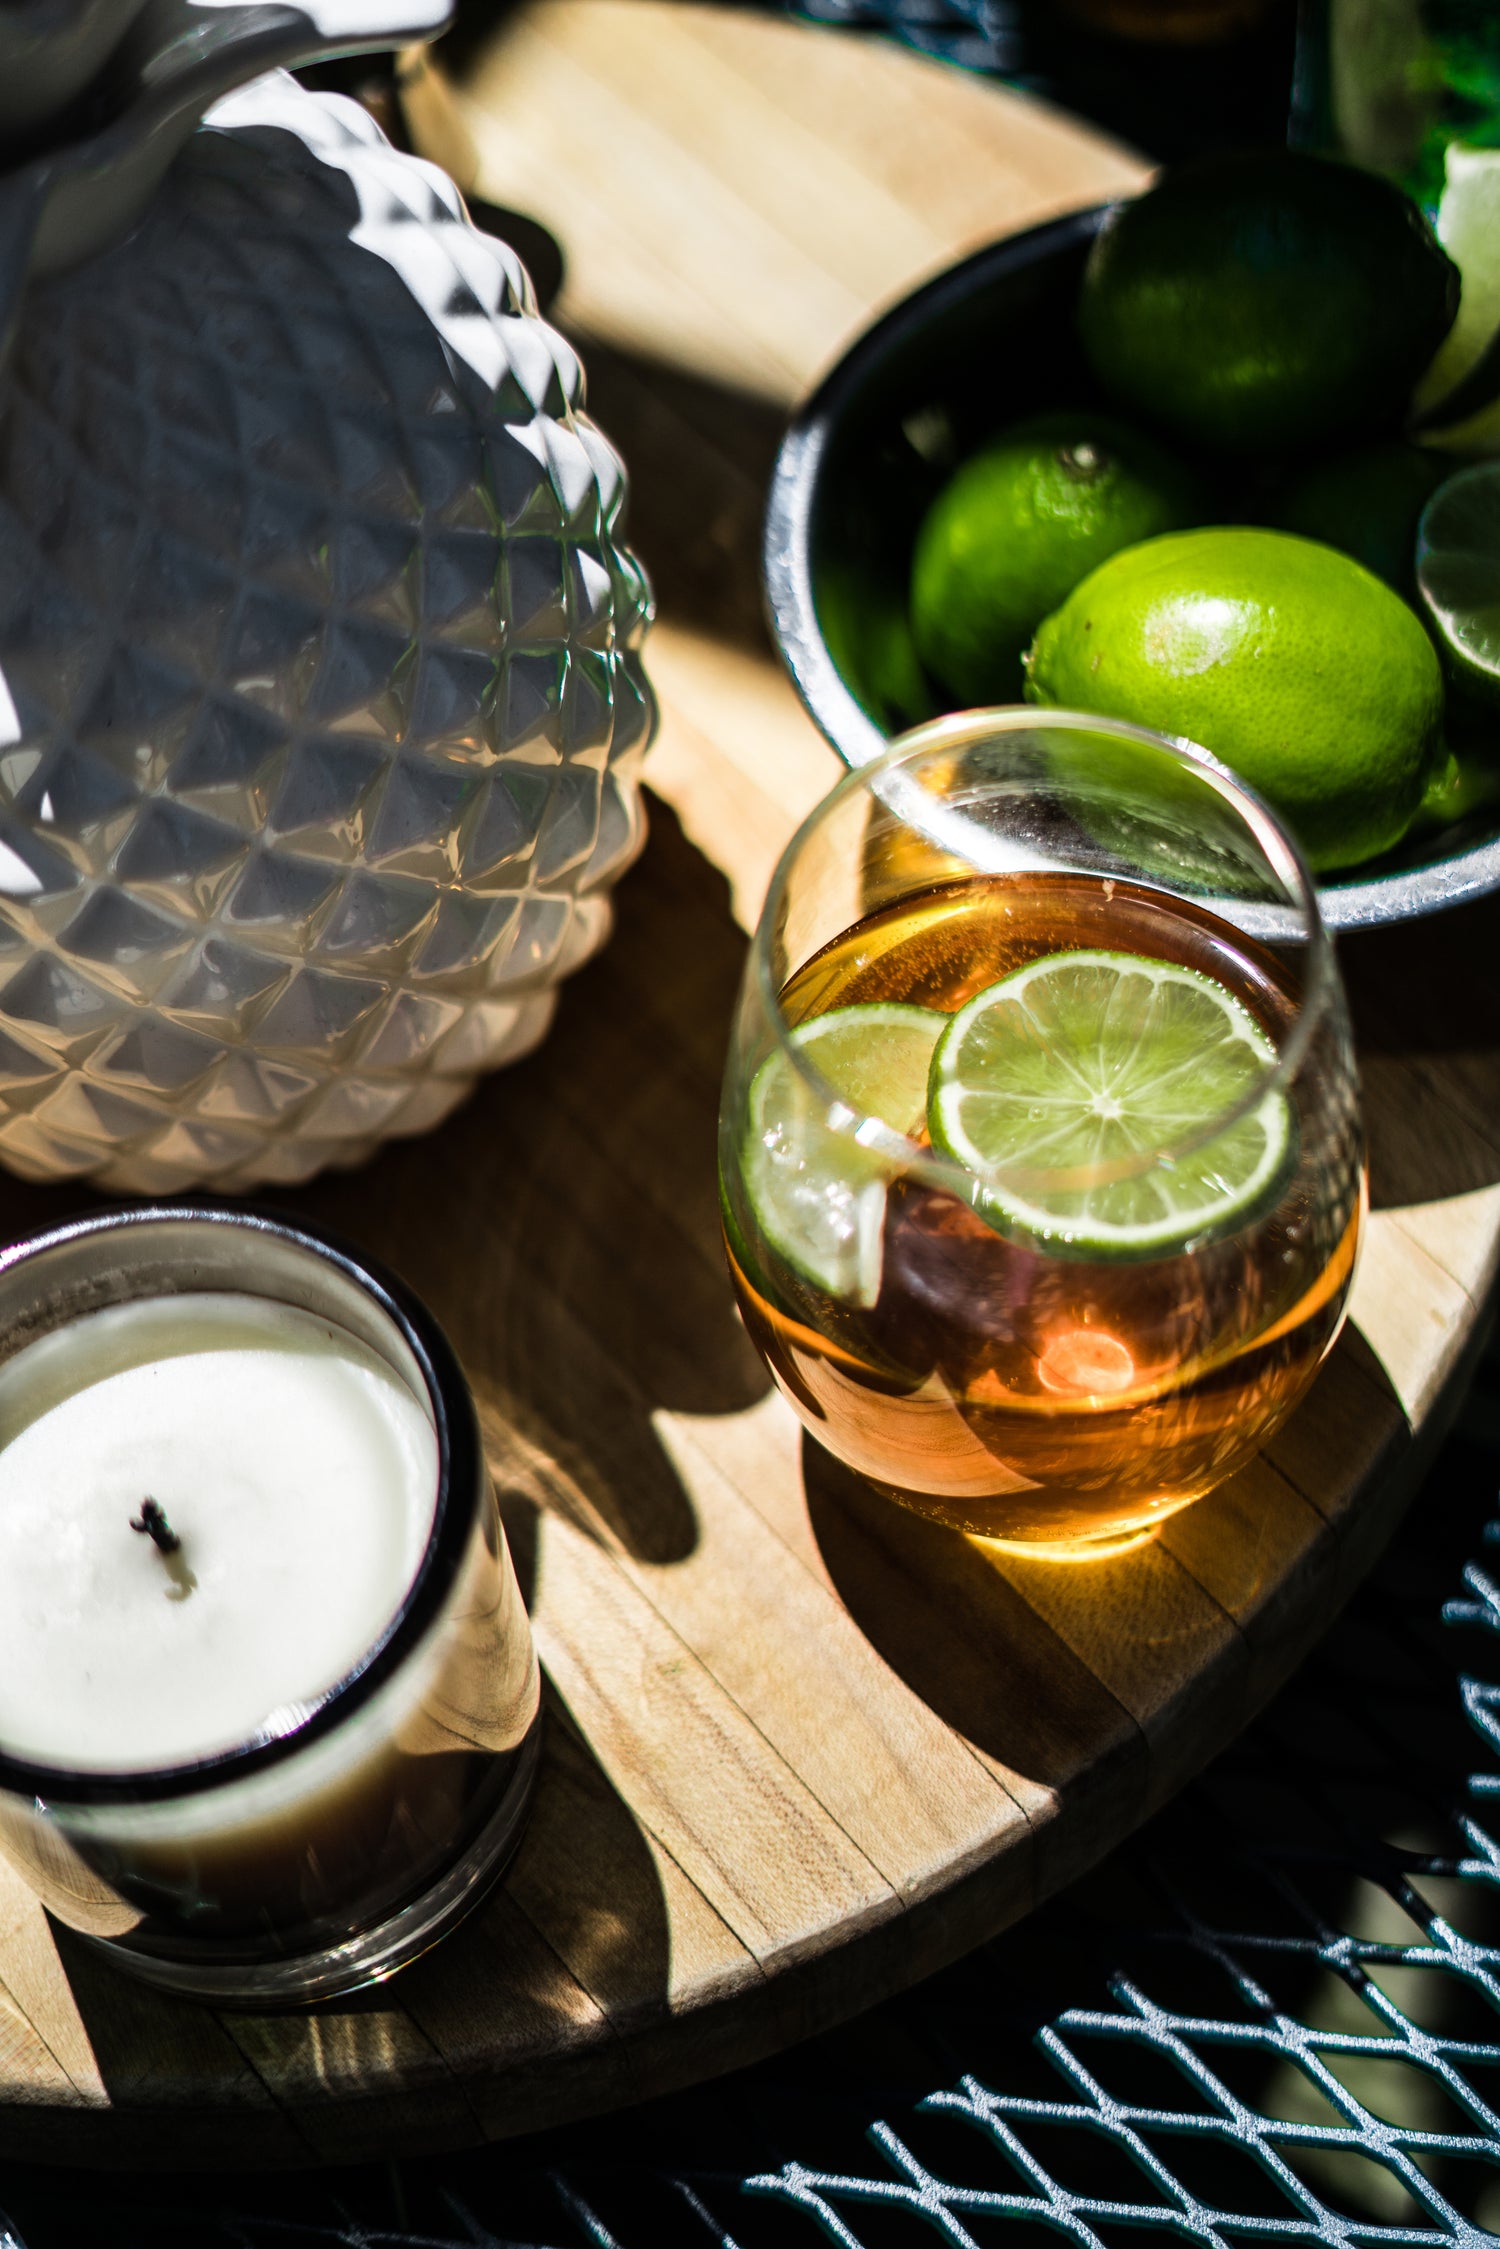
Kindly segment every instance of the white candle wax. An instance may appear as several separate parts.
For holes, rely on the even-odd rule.
[[[276,1301],[218,1292],[147,1298],[89,1315],[25,1348],[0,1369],[0,1746],[13,1755],[74,1771],[151,1771],[234,1748],[332,1686],[360,1661],[397,1611],[414,1577],[434,1522],[438,1441],[428,1413],[385,1362],[341,1329]],[[182,1542],[171,1555],[132,1525],[149,1496]]]

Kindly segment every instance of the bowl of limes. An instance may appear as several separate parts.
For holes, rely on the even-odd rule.
[[[1140,198],[1081,212],[986,247],[916,291],[861,336],[792,421],[778,459],[767,515],[765,573],[772,627],[809,712],[849,764],[862,764],[902,729],[948,710],[1021,702],[1094,711],[1199,743],[1268,797],[1302,840],[1333,927],[1399,921],[1500,887],[1500,457],[1500,154],[1453,149],[1435,229],[1397,186],[1346,164],[1273,150],[1218,157],[1168,172]]]

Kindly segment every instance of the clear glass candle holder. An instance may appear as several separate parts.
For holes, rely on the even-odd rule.
[[[1363,1145],[1350,1034],[1339,977],[1306,862],[1272,811],[1204,752],[1107,718],[1020,708],[964,713],[919,728],[843,779],[800,828],[775,872],[743,981],[721,1108],[720,1173],[725,1242],[743,1316],[776,1381],[816,1440],[906,1506],[958,1529],[1059,1559],[1099,1557],[1135,1541],[1240,1468],[1291,1412],[1339,1331],[1351,1281],[1363,1212]]]
[[[0,1729],[0,1847],[53,1915],[124,1970],[179,1993],[236,2005],[278,2006],[319,1999],[386,1977],[429,1946],[487,1892],[520,1840],[539,1751],[539,1674],[528,1622],[486,1470],[474,1404],[455,1357],[432,1317],[400,1284],[342,1248],[274,1218],[232,1209],[154,1206],[84,1218],[16,1245],[0,1256],[0,1447],[41,1426],[31,1407],[64,1397],[75,1339],[107,1331],[89,1325],[102,1313],[125,1335],[131,1307],[146,1307],[148,1328],[184,1319],[164,1358],[193,1352],[193,1327],[233,1297],[255,1321],[299,1322],[398,1392],[404,1415],[431,1438],[436,1473],[429,1528],[415,1538],[416,1565],[385,1620],[331,1685],[266,1710],[241,1739],[202,1754],[134,1767],[107,1727],[129,1723],[99,1710],[107,1757],[21,1755]],[[190,1565],[214,1543],[166,1531],[161,1507],[127,1521],[110,1502],[111,1568],[159,1574],[150,1600],[204,1600]],[[359,1490],[347,1494],[349,1567],[359,1566]],[[27,1376],[25,1412],[3,1407],[31,1366],[44,1370],[40,1392]],[[54,1598],[66,1597],[68,1574],[47,1562]],[[127,1371],[142,1360],[139,1345],[114,1354]],[[242,1642],[253,1651],[259,1637],[251,1615]],[[145,1607],[146,1628],[169,1611]]]

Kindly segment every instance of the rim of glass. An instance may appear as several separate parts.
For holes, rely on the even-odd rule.
[[[994,736],[1049,731],[1105,733],[1158,750],[1198,772],[1214,792],[1240,817],[1288,892],[1287,906],[1303,916],[1305,966],[1294,1020],[1273,1065],[1231,1106],[1198,1130],[1152,1152],[1139,1169],[1176,1162],[1220,1135],[1294,1081],[1314,1035],[1339,990],[1331,936],[1323,920],[1314,878],[1300,848],[1267,802],[1202,745],[1098,713],[1028,705],[1009,705],[945,714],[896,736],[879,756],[848,770],[800,823],[776,864],[752,941],[751,970],[779,1050],[825,1107],[830,1128],[898,1161],[907,1169],[963,1196],[975,1176],[960,1165],[853,1105],[830,1084],[792,1035],[771,965],[771,943],[798,859],[813,836],[848,797],[877,794],[880,779],[918,755]]]

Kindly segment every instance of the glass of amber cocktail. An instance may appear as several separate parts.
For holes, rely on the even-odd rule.
[[[722,1221],[746,1325],[780,1386],[818,1442],[906,1506],[963,1530],[1065,1559],[1115,1552],[1236,1471],[1289,1414],[1339,1332],[1365,1205],[1357,1089],[1343,993],[1306,864],[1273,813],[1203,751],[1090,715],[1017,709],[963,714],[921,727],[837,786],[796,835],[777,869],[746,971],[725,1082],[720,1145]]]

